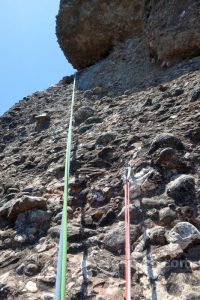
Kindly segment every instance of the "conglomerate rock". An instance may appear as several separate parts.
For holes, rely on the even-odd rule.
[[[161,0],[157,1],[151,0],[95,0],[91,1],[73,0],[75,1],[67,0],[61,2],[60,8],[57,19],[57,35],[59,43],[66,56],[76,69],[82,69],[91,65],[107,55],[115,46],[117,42],[123,42],[129,38],[139,38],[138,43],[132,46],[133,48],[138,47],[142,40],[149,50],[149,55],[153,58],[164,62],[163,65],[168,65],[175,60],[199,55],[200,51],[200,29],[199,25],[200,21],[200,4],[198,0],[173,0],[169,1]]]
[[[68,208],[68,243],[67,300],[124,300],[125,291],[124,220],[124,197],[123,182],[126,165],[131,166],[131,197],[130,202],[131,230],[131,282],[133,299],[161,299],[165,300],[198,299],[200,292],[200,179],[199,89],[200,73],[198,10],[200,1],[136,1],[62,0],[56,28],[60,43],[73,64],[79,68],[95,63],[77,74],[77,79],[70,172]],[[58,247],[63,203],[65,150],[72,89],[73,76],[64,78],[57,84],[25,98],[0,117],[0,299],[54,300]],[[170,66],[167,59],[187,58]],[[152,57],[163,60],[162,65],[168,65],[166,70]]]
[[[74,67],[81,69],[93,64],[103,57],[107,55],[117,41],[123,41],[134,33],[137,34],[142,31],[143,21],[143,11],[144,1],[140,1],[136,0],[132,1],[127,0],[103,1],[96,0],[90,1],[78,1],[63,1],[61,4],[59,14],[57,20],[57,32],[58,40],[64,52]]]
[[[200,77],[199,71],[189,68],[194,64],[198,65],[199,58],[194,58],[175,65],[165,75],[166,82],[155,86],[150,86],[139,91],[128,90],[120,94],[118,89],[105,90],[94,88],[86,91],[76,90],[74,129],[71,160],[70,196],[68,205],[69,227],[68,231],[69,243],[68,250],[67,299],[106,299],[124,300],[124,225],[123,175],[124,167],[128,164],[132,167],[131,196],[131,203],[130,207],[132,228],[131,251],[132,263],[132,294],[139,299],[151,299],[152,294],[159,299],[189,299],[192,290],[195,295],[200,293],[200,265],[199,246],[200,214],[199,143],[198,139],[191,139],[191,134],[199,125],[199,98],[193,99],[194,91],[198,90]],[[1,298],[19,300],[23,299],[38,300],[54,299],[54,292],[64,184],[64,162],[67,125],[66,121],[69,115],[72,85],[64,80],[54,86],[25,98],[0,117],[0,141],[2,146],[0,157],[0,270]],[[48,115],[49,123],[38,130],[38,120],[34,116]]]

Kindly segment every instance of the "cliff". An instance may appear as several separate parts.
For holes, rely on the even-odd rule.
[[[78,68],[74,121],[74,127],[71,162],[70,196],[68,208],[69,227],[68,232],[69,243],[68,248],[67,300],[124,300],[124,282],[125,259],[123,175],[126,165],[131,166],[131,203],[130,207],[131,231],[132,299],[197,300],[200,294],[200,147],[200,118],[199,105],[200,101],[199,12],[199,1],[100,1],[62,0],[57,20],[57,33],[60,45],[74,66]],[[59,235],[63,199],[65,146],[72,89],[72,77],[67,77],[45,90],[24,98],[0,118],[0,299],[54,300],[54,294]]]
[[[140,43],[142,41],[149,52],[150,56],[156,60],[162,61],[166,61],[167,64],[180,59],[196,56],[200,54],[200,31],[199,27],[200,19],[200,1],[188,0],[181,1],[175,0],[166,1],[162,0],[119,0],[115,1],[99,0],[88,1],[76,0],[66,0],[61,2],[60,9],[57,20],[57,31],[58,41],[64,53],[75,68],[82,69],[94,64],[109,54],[115,47],[116,43],[121,42],[125,42],[128,38],[133,39],[138,38]]]

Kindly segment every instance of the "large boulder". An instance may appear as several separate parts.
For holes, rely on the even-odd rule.
[[[93,64],[100,59],[108,54],[114,45],[116,41],[122,41],[135,34],[141,34],[143,23],[144,1],[136,0],[125,0],[105,1],[97,0],[87,1],[77,0],[73,1],[69,0],[61,1],[59,13],[57,19],[57,30],[56,30],[59,43],[66,56],[75,68],[80,69]]]
[[[62,0],[60,4],[60,9],[57,18],[57,33],[58,41],[65,55],[76,69],[82,69],[95,63],[110,52],[117,42],[122,42],[133,37],[139,37],[139,43],[143,42],[147,45],[151,56],[159,60],[168,61],[199,55],[200,51],[200,39],[199,14],[200,4],[198,0],[184,0],[180,1],[176,0],[169,1],[161,0],[157,1],[133,0],[110,0],[112,1],[100,0],[85,1],[79,0]]]
[[[196,193],[195,184],[195,180],[193,176],[189,175],[184,175],[184,174],[179,176],[170,182],[167,187],[167,192],[168,196],[172,197],[178,205],[182,206],[187,205],[193,202],[196,196],[195,193]]]

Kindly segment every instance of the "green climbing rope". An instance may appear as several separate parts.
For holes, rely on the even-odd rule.
[[[75,73],[74,78],[72,97],[70,113],[70,118],[67,138],[66,153],[65,163],[64,186],[64,193],[63,206],[62,221],[60,233],[60,239],[58,259],[57,275],[56,284],[56,293],[55,300],[65,300],[66,290],[66,286],[67,264],[67,255],[68,241],[67,234],[68,218],[67,214],[68,198],[69,194],[68,193],[70,165],[71,144],[72,142],[72,132],[73,112],[75,97],[76,75]]]

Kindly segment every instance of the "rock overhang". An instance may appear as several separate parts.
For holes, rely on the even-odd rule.
[[[142,32],[143,20],[143,11],[144,1],[135,0],[133,1],[128,0],[104,1],[97,0],[87,1],[78,0],[74,1],[65,0],[61,2],[59,13],[57,17],[57,26],[56,31],[59,43],[65,55],[75,68],[82,69],[95,63],[103,57],[107,56],[117,41],[122,41],[134,35],[138,35]]]
[[[200,21],[200,3],[196,0],[185,0],[181,1],[175,0],[170,1],[130,0],[94,0],[90,1],[74,0],[61,0],[59,12],[57,18],[56,32],[60,46],[69,62],[77,69],[80,70],[92,65],[108,55],[116,43],[125,41],[130,38],[140,37],[146,43],[149,50],[149,55],[157,60],[164,61],[167,66],[177,59],[181,59],[196,56],[200,54],[200,30],[198,25]]]

